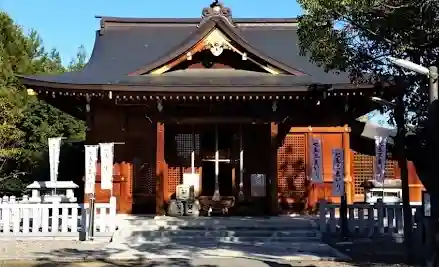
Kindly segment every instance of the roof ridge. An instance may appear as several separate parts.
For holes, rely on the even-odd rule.
[[[124,17],[102,16],[96,16],[94,17],[100,19],[101,28],[105,28],[113,26],[120,26],[120,24],[152,24],[150,25],[159,24],[169,24],[182,25],[186,24],[191,25],[196,25],[200,23],[203,19],[203,18],[153,18],[129,17]],[[298,18],[233,18],[233,22],[238,26],[241,24],[265,24],[269,23],[284,24],[298,23]]]

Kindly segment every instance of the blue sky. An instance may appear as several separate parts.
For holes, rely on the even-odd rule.
[[[138,17],[200,17],[202,8],[211,4],[212,0],[193,0],[189,1],[167,0],[156,1],[148,0],[65,0],[0,0],[0,8],[9,13],[16,23],[23,26],[25,30],[34,29],[40,34],[47,49],[56,48],[60,53],[63,61],[66,65],[76,54],[79,45],[84,45],[89,55],[93,46],[95,30],[99,28],[99,20],[95,18],[96,15],[107,16]],[[255,0],[223,0],[224,5],[232,8],[233,17],[297,17],[301,12],[299,5],[293,0],[273,0],[269,1]]]
[[[88,54],[92,51],[96,31],[99,27],[99,19],[95,19],[95,15],[106,16],[135,17],[200,17],[202,8],[207,6],[212,2],[208,0],[193,0],[189,1],[167,0],[154,1],[150,0],[69,0],[0,0],[0,9],[5,11],[13,18],[15,22],[23,27],[26,32],[32,29],[36,30],[43,40],[46,49],[56,48],[60,53],[64,64],[68,64],[75,56],[79,46],[84,45]],[[302,12],[298,4],[293,0],[273,0],[269,1],[255,0],[223,0],[224,5],[232,8],[233,17],[279,17],[288,18],[297,17]],[[371,119],[375,123],[386,118],[378,114]]]

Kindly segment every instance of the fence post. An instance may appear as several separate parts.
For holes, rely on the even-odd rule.
[[[323,199],[319,201],[319,224],[320,230],[322,233],[326,232],[327,228],[326,220],[327,208],[327,201],[324,199]]]
[[[4,196],[2,201],[4,205],[1,207],[2,211],[3,232],[3,234],[9,235],[10,231],[11,214],[10,207],[8,204],[9,202],[9,198],[6,196]]]
[[[110,213],[110,221],[109,230],[110,232],[114,232],[116,229],[116,217],[117,201],[116,197],[112,196],[110,199],[110,206],[111,204]]]
[[[383,201],[380,199],[378,199],[376,204],[374,205],[377,210],[378,230],[378,231],[380,234],[384,234],[384,209],[385,207]]]

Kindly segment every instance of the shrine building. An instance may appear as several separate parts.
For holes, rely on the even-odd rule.
[[[348,203],[363,201],[365,180],[373,179],[373,141],[362,136],[364,124],[356,119],[377,108],[370,98],[374,96],[390,99],[395,95],[395,87],[380,81],[351,84],[348,74],[327,72],[299,53],[298,24],[297,19],[259,18],[233,18],[231,9],[220,4],[213,4],[203,9],[200,18],[134,18],[100,17],[101,22],[89,62],[81,71],[50,75],[21,76],[21,81],[32,94],[65,112],[87,121],[86,143],[116,142],[113,187],[113,194],[117,197],[118,213],[164,214],[171,199],[175,198],[176,186],[181,184],[185,173],[198,174],[197,197],[203,206],[210,205],[216,188],[220,197],[219,203],[232,203],[230,213],[238,215],[273,215],[296,210],[312,209],[321,197],[336,203],[340,198],[332,196],[332,148],[344,148],[345,189]],[[321,138],[324,184],[310,183],[310,138]],[[422,185],[410,163],[410,201],[420,202]],[[386,178],[399,179],[399,167],[391,157],[386,163]],[[97,202],[108,202],[110,190],[100,190],[100,176],[98,172],[96,188]]]

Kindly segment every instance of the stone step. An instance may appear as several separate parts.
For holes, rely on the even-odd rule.
[[[137,245],[149,243],[162,243],[160,244],[169,243],[179,244],[184,242],[193,244],[204,243],[222,243],[245,244],[252,244],[250,245],[259,244],[288,243],[287,244],[297,243],[316,242],[316,238],[296,237],[230,237],[194,236],[189,237],[187,236],[160,237],[151,237],[139,235],[140,236],[135,236],[130,239],[132,243]]]
[[[232,226],[223,225],[209,226],[197,226],[199,225],[191,226],[167,225],[159,226],[161,225],[141,225],[137,226],[130,225],[126,226],[120,227],[120,229],[129,229],[145,231],[163,231],[167,230],[182,231],[234,231],[269,231],[273,232],[278,231],[290,232],[295,231],[314,231],[318,228],[311,226],[298,226],[286,225],[274,226],[254,225],[250,225],[244,226],[240,225]]]
[[[138,234],[143,236],[154,237],[253,237],[264,238],[273,237],[286,238],[290,237],[295,238],[308,238],[319,237],[319,233],[316,231],[301,231],[297,230],[291,231],[270,231],[258,230],[242,231],[220,230],[209,231],[189,230],[167,230],[147,231],[136,229],[131,230],[133,231],[126,231],[132,234]]]
[[[171,227],[175,227],[197,229],[211,229],[224,228],[231,229],[231,228],[244,230],[249,229],[264,229],[268,230],[285,229],[289,229],[293,228],[298,229],[311,229],[316,228],[316,224],[310,223],[310,220],[296,220],[292,219],[288,220],[271,220],[263,221],[241,220],[231,219],[229,220],[221,218],[223,219],[213,219],[209,220],[205,219],[147,219],[140,220],[132,219],[126,219],[118,225],[128,227],[138,227],[142,228],[152,226]]]

